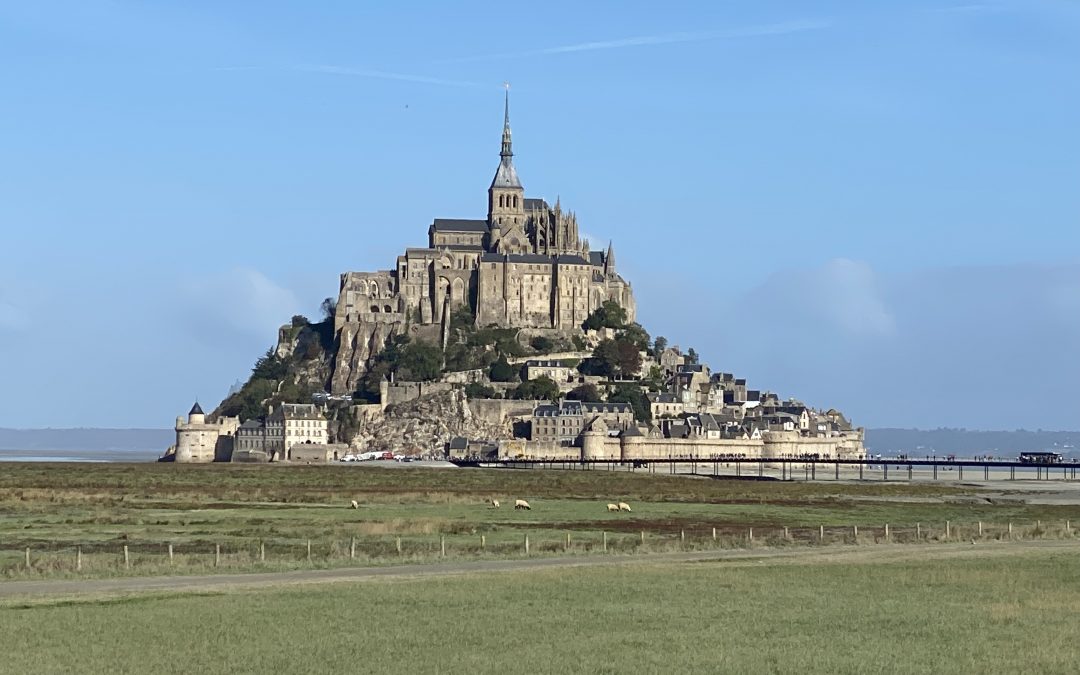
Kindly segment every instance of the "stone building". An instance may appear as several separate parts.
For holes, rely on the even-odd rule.
[[[530,440],[554,443],[567,446],[577,443],[583,431],[597,420],[602,420],[606,429],[615,430],[623,430],[632,426],[634,420],[632,407],[626,403],[582,402],[564,400],[557,404],[538,405],[533,411]]]
[[[615,300],[626,310],[629,320],[634,320],[636,308],[631,287],[616,271],[613,246],[609,244],[606,252],[590,251],[588,242],[580,236],[576,214],[563,208],[558,199],[553,206],[540,198],[527,198],[514,166],[507,96],[499,164],[487,192],[487,215],[481,219],[434,219],[428,230],[428,247],[405,249],[393,269],[374,272],[348,272],[342,275],[334,328],[347,336],[368,335],[365,325],[405,322],[416,324],[440,324],[449,311],[467,306],[477,325],[526,328],[575,329],[606,300]]]
[[[284,442],[285,438],[283,418],[271,415],[260,419],[249,419],[239,426],[236,433],[236,438],[232,461],[274,461],[284,458]]]
[[[212,462],[216,460],[227,460],[231,455],[233,449],[234,437],[239,425],[239,417],[223,417],[214,422],[208,422],[200,404],[196,401],[189,412],[186,422],[182,416],[177,416],[175,425],[176,439],[172,461],[186,463]]]
[[[298,444],[310,444],[326,445],[328,441],[328,424],[326,419],[318,408],[313,404],[294,404],[284,403],[267,418],[267,424],[280,425],[283,440],[282,445],[286,459],[291,458],[291,449]]]

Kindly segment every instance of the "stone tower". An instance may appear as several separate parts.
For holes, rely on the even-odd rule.
[[[525,204],[524,191],[512,162],[513,153],[509,117],[508,88],[507,88],[504,111],[504,125],[502,136],[499,166],[489,189],[488,221],[492,225],[499,224],[504,233],[515,226],[523,227],[525,222]]]

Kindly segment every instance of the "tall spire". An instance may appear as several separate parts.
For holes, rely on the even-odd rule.
[[[609,245],[605,257],[604,262],[605,274],[610,275],[615,274],[615,260],[612,241],[609,239]]]
[[[502,136],[502,144],[500,156],[506,159],[512,157],[512,149],[511,130],[509,116],[509,90],[510,86],[509,82],[504,82],[505,91],[504,114],[504,126]]]
[[[506,89],[504,107],[504,126],[502,134],[502,142],[500,156],[500,163],[492,183],[491,188],[508,188],[521,189],[521,184],[518,178],[512,162],[512,150],[511,131],[509,119],[509,82],[503,84]]]

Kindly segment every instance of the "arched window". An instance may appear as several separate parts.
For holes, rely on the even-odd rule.
[[[499,207],[503,207],[504,205],[504,196],[500,194],[499,197]]]
[[[374,313],[379,313],[380,311],[380,307],[376,305],[372,305],[374,306],[371,306],[371,311]]]
[[[392,309],[390,305],[386,305],[383,310],[387,313],[391,313],[392,311]]]
[[[518,207],[518,196],[514,194],[513,199],[513,207],[516,208]]]

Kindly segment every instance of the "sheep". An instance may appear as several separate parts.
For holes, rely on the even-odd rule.
[[[495,509],[499,509],[501,506],[499,500],[491,498],[489,501],[491,508]]]
[[[631,508],[630,507],[627,503],[621,502],[617,505],[617,507],[618,511],[622,511],[631,512]]]
[[[359,507],[358,501],[354,499],[354,500],[351,501],[351,508],[354,509],[358,509]]]
[[[531,510],[531,507],[527,501],[522,499],[517,499],[514,508],[517,510]]]
[[[619,507],[615,504],[611,503],[607,503],[607,511],[610,512],[615,512],[619,511]]]

